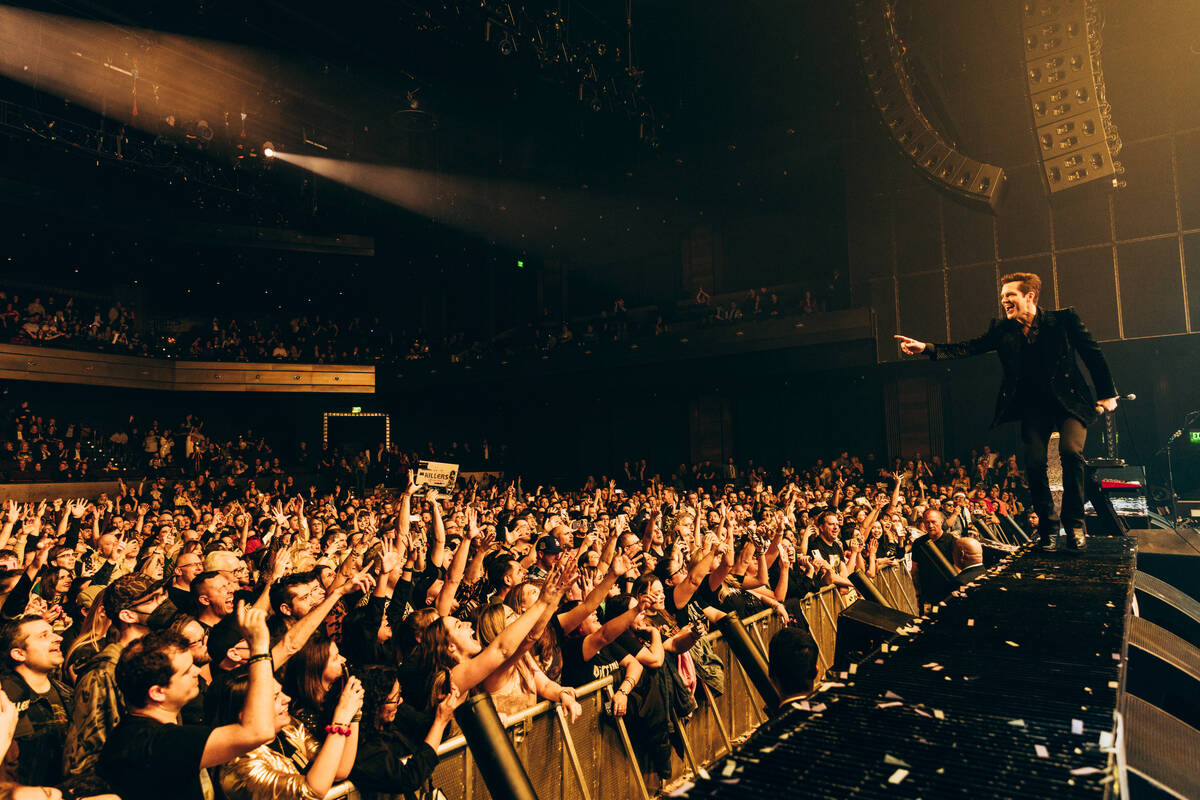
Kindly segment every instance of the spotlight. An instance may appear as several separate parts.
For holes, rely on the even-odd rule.
[[[516,51],[516,44],[506,33],[504,37],[498,44],[498,48],[501,55],[506,57],[513,55]]]
[[[272,142],[268,141],[264,143],[262,150],[264,157],[271,158],[275,156],[275,151]]]

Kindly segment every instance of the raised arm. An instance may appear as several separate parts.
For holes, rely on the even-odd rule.
[[[702,582],[708,575],[711,570],[716,550],[711,547],[698,554],[689,569],[688,578],[672,587],[674,603],[676,608],[683,608],[691,599]]]
[[[201,769],[219,766],[275,738],[275,715],[274,711],[275,681],[270,660],[263,658],[249,664],[249,687],[240,722],[215,728],[207,739],[200,764]],[[239,628],[250,645],[251,658],[268,652],[270,638],[264,612],[239,603],[235,613]]]
[[[510,624],[481,652],[468,660],[460,662],[451,671],[451,682],[463,692],[468,692],[479,684],[515,654],[521,646],[523,641],[537,623],[551,603],[551,598],[545,593],[533,604],[519,617]]]
[[[473,539],[478,530],[474,529],[469,535],[462,537],[453,557],[450,567],[435,601],[435,608],[440,616],[446,616],[451,613],[454,597],[461,583],[465,571]]]
[[[372,586],[370,577],[365,569],[346,581],[334,584],[327,593],[326,599],[297,621],[271,649],[272,661],[276,670],[283,666],[288,660],[300,650],[312,635],[316,632],[335,605],[350,591],[358,587],[367,592]]]
[[[568,632],[576,630],[592,612],[596,610],[603,601],[609,594],[616,582],[627,573],[631,565],[630,560],[622,553],[619,557],[615,558],[612,567],[596,583],[591,590],[578,605],[569,610],[558,614],[557,619],[562,630]]]
[[[923,342],[901,334],[893,335],[905,355],[915,355],[923,353],[933,360],[947,358],[967,357],[995,350],[999,341],[1000,327],[998,320],[992,320],[987,332],[979,337],[961,342],[936,344]]]
[[[440,502],[442,498],[439,492],[432,488],[426,495],[431,507],[431,514],[433,521],[434,541],[430,551],[429,558],[433,564],[440,565],[445,546],[446,533],[442,514],[443,510]]]
[[[582,644],[582,651],[584,660],[591,660],[603,647],[612,643],[633,624],[640,611],[638,603],[631,603],[628,610],[605,623],[600,630],[588,635]]]
[[[344,780],[349,776],[356,757],[360,723],[353,720],[362,708],[363,692],[361,681],[356,677],[350,676],[347,681],[333,713],[331,729],[350,730],[350,734],[331,733],[326,736],[320,749],[311,762],[305,774],[305,783],[319,797],[324,797],[330,790],[335,782]]]

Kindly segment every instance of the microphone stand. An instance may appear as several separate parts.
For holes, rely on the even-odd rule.
[[[1200,410],[1190,412],[1186,417],[1184,425],[1169,437],[1164,448],[1166,453],[1168,473],[1168,490],[1171,503],[1172,525],[1178,528],[1180,521],[1178,510],[1178,499],[1175,489],[1173,477],[1173,446],[1175,441],[1182,437],[1184,432],[1200,414]]]

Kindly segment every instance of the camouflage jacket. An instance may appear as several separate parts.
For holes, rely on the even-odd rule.
[[[100,753],[110,732],[116,727],[124,710],[115,681],[115,667],[123,647],[117,642],[106,646],[86,668],[76,684],[70,725],[65,743],[63,760],[65,773],[70,776],[81,776],[94,773]]]

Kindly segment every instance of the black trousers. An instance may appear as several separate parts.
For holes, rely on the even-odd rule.
[[[1059,450],[1062,471],[1063,493],[1061,507],[1061,524],[1068,531],[1084,529],[1084,496],[1085,486],[1083,450],[1086,438],[1086,427],[1079,419],[1071,415],[1055,400],[1048,398],[1044,401],[1024,405],[1021,421],[1021,439],[1032,503],[1039,519],[1039,532],[1056,532],[1060,521],[1060,516],[1055,511],[1047,475],[1048,448],[1051,434],[1055,431],[1060,433]]]

